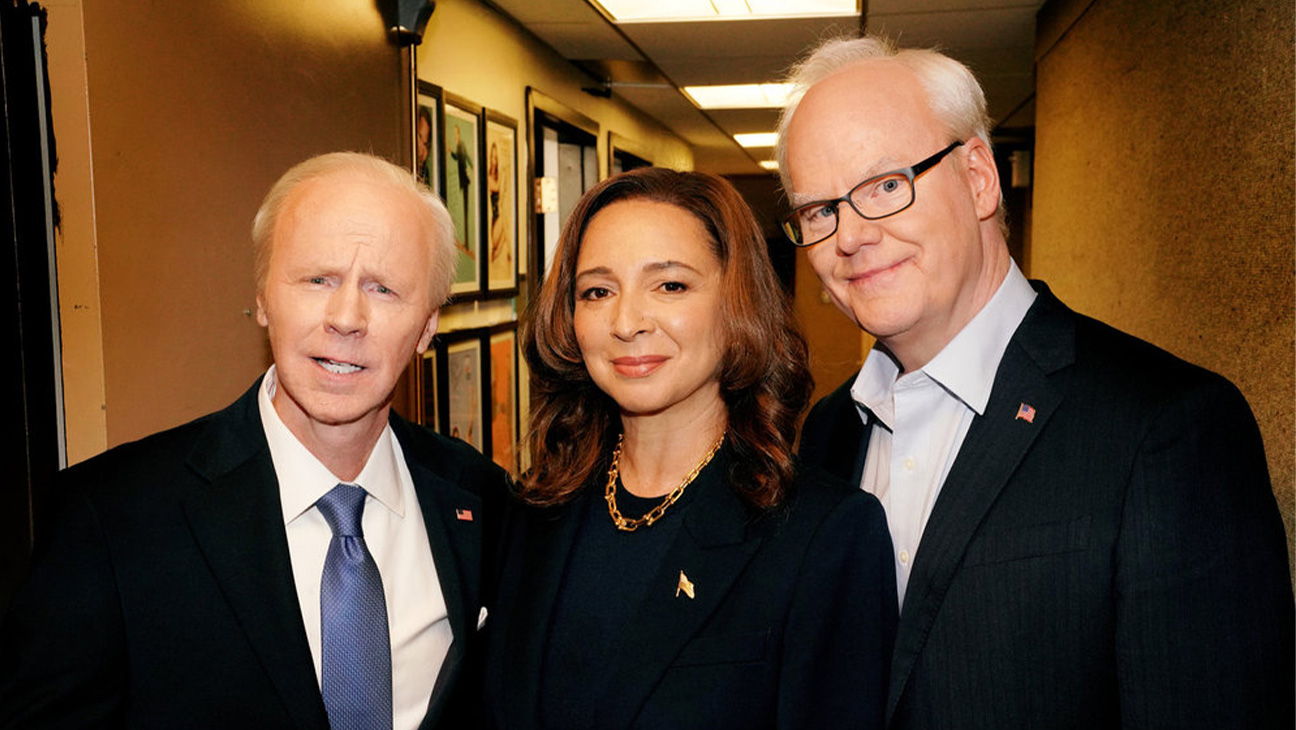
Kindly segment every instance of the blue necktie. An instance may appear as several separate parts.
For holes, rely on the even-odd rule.
[[[364,540],[361,522],[366,495],[363,488],[341,483],[315,503],[333,531],[326,556],[321,583],[322,694],[332,730],[392,729],[392,682],[389,634],[381,576]]]

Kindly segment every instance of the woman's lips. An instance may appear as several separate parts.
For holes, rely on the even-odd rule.
[[[653,356],[627,357],[620,357],[612,360],[613,365],[618,374],[627,377],[636,378],[645,377],[660,367],[668,358],[664,356]]]

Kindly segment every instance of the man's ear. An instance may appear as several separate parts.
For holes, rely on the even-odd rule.
[[[439,308],[431,312],[424,329],[416,346],[416,353],[421,354],[426,352],[437,329],[439,321]]]
[[[262,297],[259,293],[256,297],[256,319],[259,325],[263,327],[268,327],[268,319]]]
[[[998,171],[991,149],[979,138],[973,137],[964,144],[967,149],[965,169],[978,217],[982,220],[987,220],[995,215],[1000,205],[1001,191]]]

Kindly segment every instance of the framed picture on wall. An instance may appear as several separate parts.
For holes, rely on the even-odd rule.
[[[529,428],[531,415],[530,410],[531,397],[530,392],[530,371],[520,348],[517,351],[517,377],[519,441],[518,452],[518,474],[524,473],[531,467],[530,453],[526,440],[526,435]]]
[[[481,232],[480,193],[479,187],[482,176],[480,163],[481,131],[481,107],[447,92],[444,96],[444,123],[442,139],[443,159],[442,187],[444,198],[454,224],[458,256],[452,290],[456,301],[474,298],[482,292]]]
[[[517,121],[507,116],[491,110],[485,110],[484,168],[485,174],[484,196],[485,222],[483,228],[485,236],[484,276],[487,296],[515,296],[518,288],[518,267],[517,166]]]
[[[430,348],[417,360],[416,379],[417,386],[416,395],[416,418],[417,422],[438,432],[442,430],[440,426],[441,422],[438,406],[438,383],[440,382],[437,365],[436,348]]]
[[[601,129],[597,122],[531,87],[526,87],[528,192],[530,198],[526,207],[529,217],[527,254],[531,259],[527,267],[529,286],[539,287],[550,269],[563,225],[581,195],[599,181],[598,146]]]
[[[443,178],[441,172],[441,159],[443,146],[440,140],[443,128],[443,97],[441,88],[428,82],[420,80],[417,85],[417,97],[413,129],[414,133],[413,148],[414,171],[421,180],[444,198]]]
[[[515,474],[518,467],[517,438],[518,434],[517,353],[516,322],[492,327],[488,345],[490,376],[490,454],[495,462]]]
[[[486,422],[487,413],[484,405],[489,396],[484,370],[487,365],[483,344],[485,329],[473,329],[438,335],[436,359],[443,369],[437,375],[437,406],[440,412],[440,433],[463,440],[484,453],[489,446]]]
[[[625,137],[614,132],[608,132],[608,174],[613,175],[639,168],[652,166],[652,162],[647,153],[641,146]]]

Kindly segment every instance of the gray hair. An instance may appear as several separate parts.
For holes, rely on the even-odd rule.
[[[825,41],[793,67],[787,79],[793,87],[779,121],[776,151],[782,185],[790,195],[791,190],[787,161],[786,132],[799,103],[809,89],[833,74],[861,61],[877,59],[890,59],[908,69],[917,76],[925,92],[930,109],[953,139],[962,140],[978,137],[990,148],[989,126],[991,122],[987,113],[984,93],[972,72],[963,64],[937,51],[928,49],[900,49],[889,39],[877,35],[860,38],[840,38]]]
[[[414,195],[425,207],[433,222],[431,240],[427,241],[432,261],[430,276],[430,297],[433,307],[439,307],[448,300],[457,262],[453,222],[441,199],[409,171],[386,160],[370,154],[351,152],[334,152],[313,157],[292,167],[271,187],[255,216],[251,232],[254,254],[254,270],[257,295],[262,294],[266,283],[272,249],[273,232],[287,200],[295,189],[303,183],[342,174],[364,175]]]

